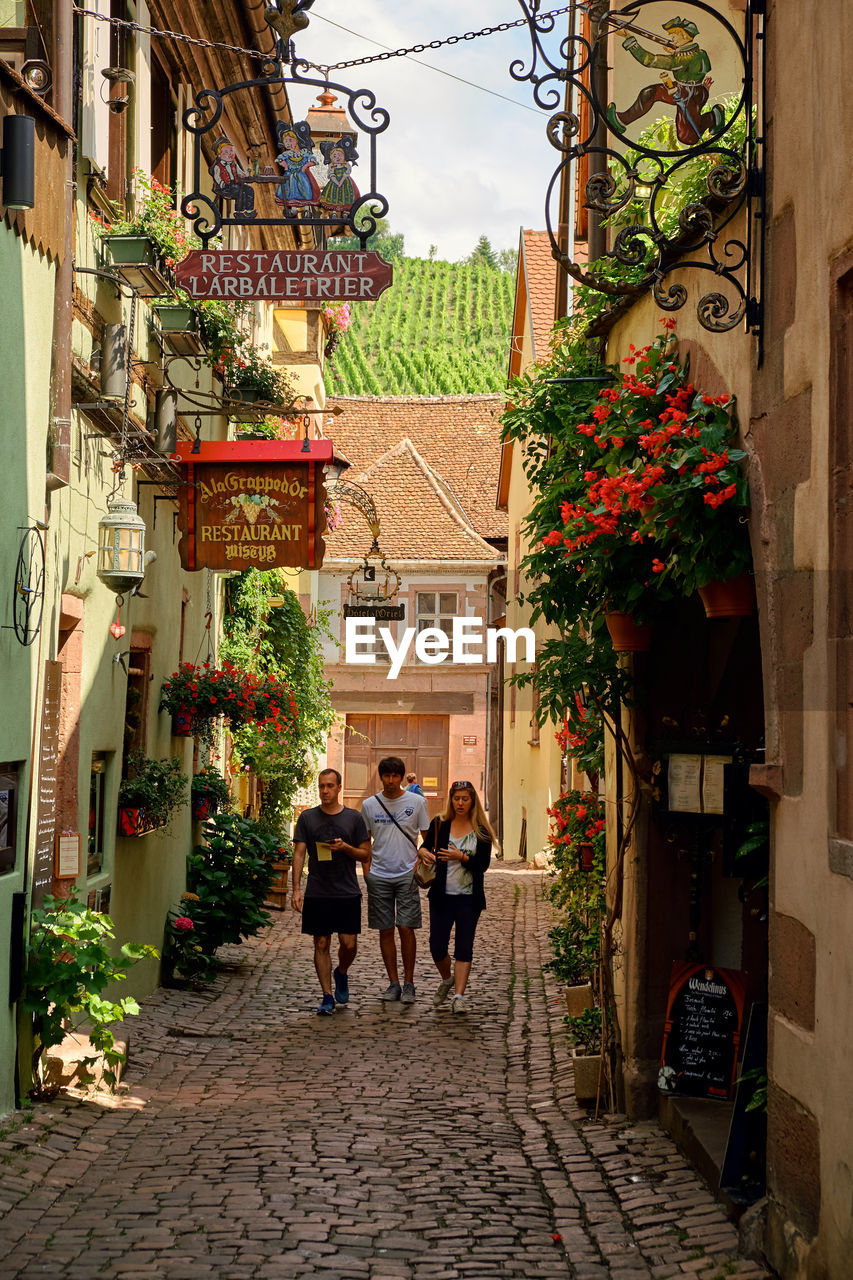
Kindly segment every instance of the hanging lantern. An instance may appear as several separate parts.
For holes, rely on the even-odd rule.
[[[307,121],[311,135],[313,145],[319,155],[320,144],[324,141],[336,141],[347,135],[351,136],[353,144],[357,142],[358,132],[351,122],[345,109],[339,105],[335,105],[338,101],[335,95],[327,90],[318,96],[319,106],[315,105],[310,108],[307,115]]]
[[[145,554],[144,550],[145,524],[137,512],[136,504],[124,498],[113,497],[108,500],[108,512],[99,523],[97,575],[104,584],[118,594],[123,594],[142,581],[145,570]]]

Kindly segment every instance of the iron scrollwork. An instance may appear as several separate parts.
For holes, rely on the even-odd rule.
[[[725,16],[703,0],[681,0],[665,9],[660,0],[639,0],[615,10],[604,0],[578,5],[586,24],[555,41],[555,17],[540,11],[540,0],[518,0],[528,22],[532,45],[532,61],[516,60],[509,69],[515,80],[532,83],[534,102],[550,116],[545,132],[561,158],[546,191],[546,223],[555,258],[573,279],[618,301],[650,290],[661,309],[674,312],[688,303],[688,286],[673,274],[694,270],[710,272],[719,284],[701,295],[696,305],[699,321],[708,331],[725,332],[742,323],[760,335],[763,210],[763,141],[757,116],[762,81],[764,0],[747,0],[742,34]],[[591,222],[590,249],[596,244],[598,261],[594,268],[576,263],[557,234],[553,207],[571,167],[583,162],[586,170],[582,197]],[[607,68],[608,56],[649,69],[648,84],[641,85],[633,103],[613,100],[628,94]],[[733,92],[724,98],[711,94],[709,45],[738,69],[731,73]],[[631,134],[631,125],[656,121],[639,138]],[[660,104],[671,109],[664,122],[650,114]],[[746,210],[737,228],[732,223]]]
[[[358,237],[363,248],[388,210],[388,201],[377,189],[377,138],[390,124],[389,112],[379,106],[371,89],[354,89],[312,74],[312,65],[296,56],[290,36],[308,25],[307,10],[315,0],[281,1],[264,12],[268,24],[276,37],[274,54],[262,63],[260,76],[218,88],[201,88],[183,115],[183,124],[193,139],[192,190],[183,198],[181,208],[205,248],[227,226],[311,226]],[[276,153],[262,165],[256,154],[244,169],[223,124],[224,106],[233,95],[294,85],[343,98],[348,116],[365,140],[344,131],[315,145],[307,119],[276,121]],[[257,192],[271,188],[280,211],[266,217],[257,209]],[[364,193],[357,184],[366,172],[370,189]],[[203,147],[206,140],[211,161],[207,162]],[[209,182],[202,181],[205,172],[211,176]]]

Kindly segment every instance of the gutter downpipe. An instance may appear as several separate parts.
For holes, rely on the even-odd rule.
[[[73,294],[74,216],[74,168],[76,140],[68,139],[64,184],[65,229],[62,260],[57,268],[54,297],[51,384],[51,462],[46,481],[48,493],[67,486],[70,480],[71,433],[71,385]],[[74,13],[71,3],[61,3],[56,6],[56,87],[54,97],[54,107],[58,115],[73,129],[74,110]]]

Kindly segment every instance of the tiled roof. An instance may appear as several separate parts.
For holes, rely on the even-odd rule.
[[[555,318],[556,285],[558,266],[552,255],[551,242],[547,232],[524,229],[522,233],[523,245],[523,265],[533,329],[534,357],[536,361],[545,361],[549,352],[549,341]]]
[[[354,478],[406,437],[427,465],[449,487],[474,529],[484,538],[507,538],[507,514],[495,510],[495,497],[500,461],[500,416],[506,401],[502,394],[402,397],[355,396],[329,398],[326,408],[340,407],[343,411],[326,430],[353,468],[348,474]]]
[[[381,522],[379,541],[384,556],[393,564],[394,560],[457,561],[481,561],[488,564],[497,563],[502,556],[471,528],[449,489],[433,471],[408,438],[404,438],[373,462],[371,466],[361,473],[348,472],[356,482],[364,485],[373,497]],[[360,512],[347,504],[341,504],[342,526],[325,536],[327,560],[362,558],[369,550],[371,539],[368,527]]]

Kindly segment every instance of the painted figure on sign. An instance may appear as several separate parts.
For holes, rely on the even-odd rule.
[[[358,158],[358,154],[351,136],[345,135],[339,139],[323,141],[319,146],[324,160],[328,167],[326,182],[321,193],[321,201],[324,208],[332,213],[349,212],[353,205],[359,198],[359,192],[351,178],[352,169]]]
[[[644,116],[660,101],[676,107],[676,131],[679,141],[686,146],[696,146],[706,132],[719,130],[724,123],[724,110],[719,104],[706,111],[712,80],[710,76],[711,64],[708,53],[697,44],[698,28],[691,20],[675,17],[662,24],[669,38],[650,37],[669,48],[671,52],[656,54],[644,48],[632,32],[623,42],[623,47],[643,66],[660,69],[661,83],[648,85],[641,89],[634,103],[623,111],[617,111],[614,103],[609,103],[606,114],[608,122],[617,133],[625,134],[627,126]],[[629,28],[629,23],[623,23],[621,29]]]
[[[234,201],[234,218],[241,220],[252,220],[258,215],[254,207],[255,198],[252,188],[245,180],[252,176],[242,168],[237,159],[235,147],[224,134],[213,143],[215,158],[209,169],[213,182],[214,193],[219,197]]]
[[[306,120],[292,123],[278,122],[276,126],[277,142],[279,150],[276,161],[283,170],[283,180],[276,188],[275,198],[277,203],[285,205],[289,208],[304,208],[319,204],[320,192],[311,170],[317,163],[314,157],[310,130]]]

